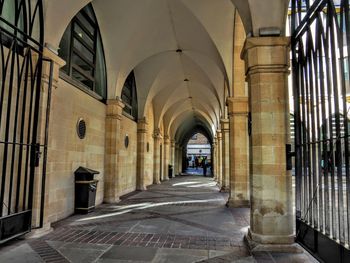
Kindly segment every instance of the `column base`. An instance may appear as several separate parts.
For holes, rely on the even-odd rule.
[[[107,197],[103,199],[103,203],[109,204],[113,204],[117,203],[121,201],[119,197]]]
[[[153,184],[158,185],[162,183],[159,181],[154,181]]]
[[[220,192],[222,192],[226,193],[230,191],[230,188],[226,186],[222,186],[220,190]]]
[[[144,186],[139,186],[135,189],[138,191],[146,191],[147,189],[147,187],[143,185]]]
[[[302,253],[305,251],[298,244],[294,242],[294,236],[271,236],[255,234],[249,229],[247,234],[245,235],[244,239],[247,245],[250,252],[257,252],[261,251],[270,252],[293,253]]]
[[[34,229],[29,233],[25,235],[25,239],[28,239],[39,238],[47,234],[48,234],[53,231],[53,228],[51,227],[51,223],[46,223],[43,227],[38,229]]]
[[[249,208],[250,206],[250,201],[248,200],[241,200],[229,199],[226,204],[227,207],[234,208]]]

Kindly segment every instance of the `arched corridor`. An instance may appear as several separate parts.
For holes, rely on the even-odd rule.
[[[350,259],[350,88],[349,73],[350,33],[349,0],[40,0],[1,0],[0,6],[0,256],[5,253],[10,257],[17,251],[13,241],[21,237],[27,238],[21,250],[35,252],[34,259],[49,261],[41,251],[50,251],[61,260],[81,260],[80,250],[82,245],[73,241],[86,236],[94,245],[87,254],[102,261],[117,261],[116,253],[138,257],[129,247],[141,248],[146,261],[162,262],[161,255],[166,247],[149,250],[143,236],[160,234],[159,239],[169,238],[183,237],[201,256],[193,261],[207,260],[213,256],[247,256],[246,260],[279,261],[284,257],[300,261],[310,253],[317,259],[326,262],[345,263]],[[204,142],[195,142],[196,134],[202,134]],[[71,242],[78,250],[70,255],[69,248]],[[108,237],[113,240],[108,249],[104,243]],[[219,249],[211,249],[211,237]],[[192,244],[191,236],[199,236]]]

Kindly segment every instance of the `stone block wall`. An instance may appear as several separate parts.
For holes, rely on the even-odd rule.
[[[154,153],[154,141],[153,137],[154,127],[154,117],[153,108],[149,107],[146,118],[148,124],[147,133],[147,141],[149,145],[149,151],[146,151],[145,170],[146,177],[145,180],[145,185],[147,186],[153,184],[153,170],[154,162],[153,164],[154,157],[153,159]]]
[[[105,127],[106,105],[90,96],[61,79],[59,79],[56,88],[53,88],[52,95],[49,134],[47,172],[47,181],[46,190],[49,194],[46,203],[47,214],[49,222],[54,222],[68,216],[74,212],[74,171],[80,166],[85,166],[100,171],[99,175],[95,176],[99,181],[96,199],[97,204],[101,204],[103,199],[104,157],[105,135]],[[79,118],[83,118],[86,122],[87,129],[85,138],[80,140],[75,129]]]
[[[117,150],[119,149],[120,158],[119,159],[120,163],[119,165],[120,169],[119,178],[120,186],[119,184],[120,194],[121,195],[128,193],[136,189],[136,178],[137,156],[137,123],[133,120],[132,120],[127,117],[123,116],[121,122],[120,144]],[[125,147],[124,140],[127,133],[129,140],[129,144],[128,148]]]

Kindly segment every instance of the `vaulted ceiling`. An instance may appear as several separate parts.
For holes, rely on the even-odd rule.
[[[233,38],[235,7],[234,2],[239,10],[244,16],[242,20],[249,32],[255,33],[255,26],[262,21],[255,18],[257,10],[252,8],[249,4],[262,5],[251,0],[141,0],[94,0],[92,2],[98,21],[103,41],[106,59],[108,79],[108,96],[111,100],[120,95],[125,80],[129,73],[134,70],[137,87],[139,110],[138,116],[143,117],[151,105],[154,109],[155,129],[164,121],[165,134],[182,141],[191,131],[201,127],[213,137],[220,123],[220,119],[224,114],[225,98],[232,93],[232,66]],[[77,12],[91,0],[46,0],[47,9],[46,16],[47,31],[46,41],[54,46],[58,46],[65,29]],[[271,2],[289,2],[283,1],[267,0]]]

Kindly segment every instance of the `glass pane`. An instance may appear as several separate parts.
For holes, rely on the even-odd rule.
[[[77,65],[83,70],[86,75],[93,76],[93,67],[91,67],[88,63],[81,59],[78,55],[73,52],[72,59],[72,61],[73,65]]]
[[[105,60],[102,46],[102,42],[100,36],[101,35],[98,35],[97,42],[96,59],[95,80],[95,92],[104,98],[108,97],[107,96],[106,88],[107,84],[106,77],[106,73]]]
[[[75,38],[74,39],[74,45],[73,43],[74,48],[80,52],[86,59],[92,63],[93,63],[93,61],[94,57],[92,52],[90,51],[82,44]]]
[[[68,70],[69,66],[69,62],[70,46],[70,40],[71,24],[69,24],[61,40],[59,47],[58,54],[62,59],[66,61],[66,65],[63,67],[61,69],[68,74],[69,74]]]
[[[76,17],[86,28],[91,34],[92,35],[94,35],[95,29],[95,27],[82,15],[84,14],[78,13]]]
[[[14,25],[15,23],[15,1],[11,0],[5,0],[3,4],[3,9],[1,15],[2,18]],[[11,32],[13,32],[13,31],[9,26],[2,22],[0,22],[0,26]]]
[[[75,69],[73,67],[72,72],[72,77],[77,80],[84,84],[86,86],[90,89],[92,90],[93,88],[93,81],[87,78],[80,73]]]
[[[76,23],[74,25],[74,30],[77,35],[86,43],[93,49],[94,47],[94,42],[92,38]]]
[[[83,10],[89,17],[90,19],[96,23],[95,16],[91,7],[91,5],[87,5]]]

